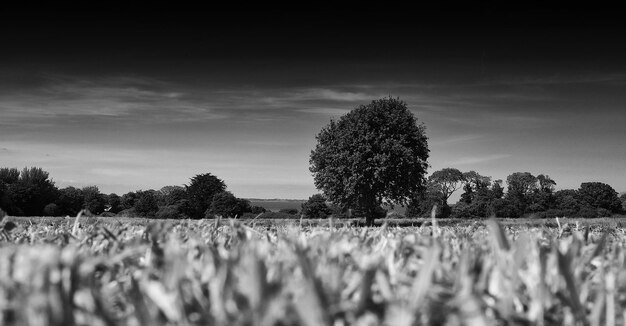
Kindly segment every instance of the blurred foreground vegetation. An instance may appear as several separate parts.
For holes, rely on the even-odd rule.
[[[138,218],[26,218],[6,217],[0,224],[0,325],[408,325],[624,325],[626,302],[626,237],[621,219],[572,220],[568,219],[540,220],[526,224],[516,220],[444,221],[420,219],[414,227],[394,227],[392,223],[370,228],[358,228],[345,221],[323,219],[298,221],[180,220],[154,221]]]

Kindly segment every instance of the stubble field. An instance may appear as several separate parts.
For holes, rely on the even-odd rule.
[[[532,224],[490,220],[459,223],[418,221],[417,226],[399,227],[392,223],[372,228],[356,227],[351,223],[320,221],[241,222],[232,220],[167,221],[82,217],[78,220],[57,218],[6,218],[0,224],[0,325],[624,325],[626,304],[625,233],[617,222],[552,221]]]

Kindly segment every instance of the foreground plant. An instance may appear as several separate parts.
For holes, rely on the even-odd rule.
[[[0,239],[0,324],[7,325],[408,325],[489,325],[512,324],[557,325],[624,325],[626,303],[625,238],[623,231],[560,225],[556,228],[512,226],[504,227],[494,221],[458,227],[438,226],[435,220],[427,226],[408,228],[392,228],[386,225],[380,228],[322,227],[300,228],[294,225],[263,227],[252,227],[234,222],[190,221],[128,225],[117,222],[83,218],[76,223],[72,220],[32,224],[21,221]]]

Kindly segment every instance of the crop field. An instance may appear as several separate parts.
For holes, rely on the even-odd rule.
[[[390,223],[370,228],[329,221],[279,221],[195,220],[161,221],[89,217],[71,218],[24,218],[6,217],[0,224],[0,325],[436,325],[625,325],[626,305],[625,232],[616,221],[593,222],[565,220],[531,224],[489,220],[449,223],[433,220],[420,221],[419,226],[400,227]]]

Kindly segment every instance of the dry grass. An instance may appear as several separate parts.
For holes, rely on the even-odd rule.
[[[400,228],[387,225],[367,229],[338,224],[332,230],[328,226],[298,227],[298,221],[271,226],[267,224],[254,226],[232,221],[199,221],[155,222],[135,219],[133,223],[82,217],[76,225],[74,219],[16,220],[17,228],[3,230],[0,236],[0,325],[506,325],[625,325],[626,291],[625,247],[626,237],[623,230],[561,221],[555,227],[529,226],[491,221],[454,226],[435,222],[416,227]],[[3,221],[0,229],[10,224]]]

